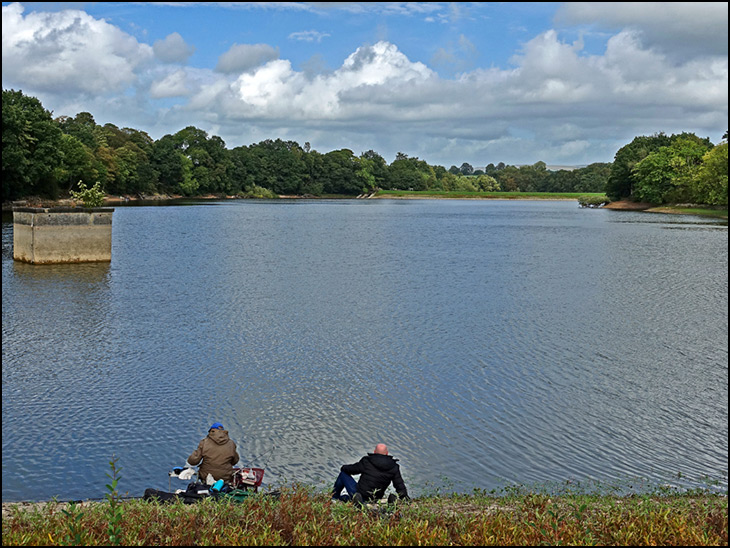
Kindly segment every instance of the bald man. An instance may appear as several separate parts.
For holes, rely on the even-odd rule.
[[[392,483],[398,497],[404,500],[409,500],[407,489],[402,478],[398,461],[388,454],[387,446],[382,443],[377,444],[373,453],[369,453],[355,464],[343,465],[334,486],[332,498],[338,500],[352,500],[357,503],[368,502],[382,498],[388,486]],[[391,495],[387,501],[392,504],[395,500],[395,495]],[[356,483],[352,475],[361,475]],[[347,491],[347,495],[340,496],[343,488]]]

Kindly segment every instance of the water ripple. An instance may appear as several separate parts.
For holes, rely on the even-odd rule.
[[[123,489],[138,497],[146,487],[167,488],[167,470],[184,462],[215,419],[226,424],[245,462],[266,467],[265,483],[300,481],[328,487],[343,463],[353,462],[383,440],[400,461],[409,489],[417,495],[446,483],[457,490],[490,489],[508,484],[591,479],[608,482],[639,476],[651,481],[679,483],[676,476],[717,478],[727,471],[727,228],[719,224],[694,225],[691,219],[581,210],[567,203],[421,203],[309,201],[293,203],[245,202],[212,206],[117,208],[114,221],[112,264],[39,267],[12,262],[12,227],[3,223],[3,500],[103,497],[109,459],[119,458]]]

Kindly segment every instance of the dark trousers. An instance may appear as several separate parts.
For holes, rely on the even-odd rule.
[[[352,476],[341,471],[336,480],[333,489],[332,497],[343,501],[347,501],[351,499],[357,491],[357,483]],[[346,490],[347,495],[341,495],[343,488]]]

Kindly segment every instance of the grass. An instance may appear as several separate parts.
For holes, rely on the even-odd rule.
[[[2,545],[360,545],[381,546],[404,545],[540,545],[545,544],[707,546],[728,544],[727,496],[705,492],[622,496],[574,493],[552,496],[538,492],[515,491],[504,495],[486,494],[477,490],[471,495],[434,495],[395,505],[361,509],[346,503],[333,503],[327,495],[304,486],[296,485],[279,490],[275,496],[262,493],[238,503],[208,499],[193,505],[152,503],[139,500],[123,500],[115,511],[110,510],[111,499],[86,506],[53,502],[30,509],[13,508],[2,518]],[[110,526],[114,518],[113,537]]]
[[[408,197],[413,198],[457,198],[508,199],[528,199],[575,200],[583,196],[592,196],[601,197],[606,196],[602,193],[569,192],[563,193],[533,192],[506,192],[452,191],[440,191],[436,190],[422,191],[386,190],[380,190],[377,194],[378,197],[385,198],[391,197],[396,198],[404,198]]]
[[[556,200],[575,200],[584,205],[597,205],[609,201],[604,193],[584,193],[518,192],[480,192],[458,191],[439,191],[433,190],[425,191],[379,190],[376,196],[380,198],[442,198],[465,199],[522,199],[533,200],[537,199]],[[653,212],[689,214],[725,219],[729,218],[727,208],[694,206],[690,207],[678,205],[665,205],[655,207],[647,210]]]
[[[728,219],[728,209],[716,209],[697,207],[688,207],[672,205],[665,206],[661,206],[651,209],[650,211],[669,213],[691,214],[694,215],[719,218]]]

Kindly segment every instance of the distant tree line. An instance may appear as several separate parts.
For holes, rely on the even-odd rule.
[[[610,192],[614,199],[625,196],[673,198],[679,193],[660,193],[650,190],[659,184],[675,189],[696,176],[704,181],[691,183],[706,199],[721,197],[714,178],[720,162],[710,142],[686,134],[676,150],[687,163],[686,167],[676,165],[675,149],[660,153],[661,146],[625,147],[617,154],[615,163],[596,163],[580,169],[549,171],[544,162],[519,167],[500,163],[475,170],[467,163],[447,169],[399,152],[389,165],[380,154],[372,150],[357,155],[347,148],[322,153],[293,141],[267,140],[254,144],[227,149],[223,140],[192,125],[155,141],[145,132],[112,124],[98,125],[89,112],[54,118],[37,99],[14,90],[2,90],[3,202],[34,196],[56,199],[77,190],[79,181],[89,187],[99,181],[106,193],[112,195],[150,195],[159,194],[191,196],[216,195],[251,197],[273,197],[279,195],[338,195],[353,196],[378,189],[406,190],[562,192]],[[727,204],[727,146],[725,142],[725,162],[724,197]],[[702,155],[698,165],[696,155],[700,152],[714,154],[707,162]],[[651,172],[659,168],[668,177],[666,181]],[[663,138],[670,147],[680,138]],[[661,137],[640,138],[654,144]],[[660,155],[643,162],[653,152]],[[616,171],[617,162],[623,171]]]

